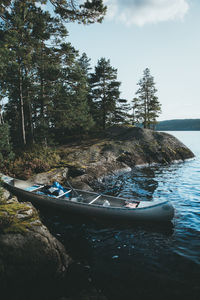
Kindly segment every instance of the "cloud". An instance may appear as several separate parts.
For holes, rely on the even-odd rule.
[[[133,24],[140,26],[142,26],[147,23],[157,23],[163,21],[178,19],[182,19],[188,10],[189,8],[188,0],[105,0],[105,4],[109,7],[108,8],[107,18],[112,19],[116,19],[124,23],[129,26]]]

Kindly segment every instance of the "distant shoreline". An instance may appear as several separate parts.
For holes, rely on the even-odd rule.
[[[158,122],[158,123],[156,126],[156,130],[159,131],[200,131],[200,119],[175,119],[173,120],[167,120]]]
[[[166,129],[160,130],[162,129],[156,129],[156,131],[200,131],[200,129]]]

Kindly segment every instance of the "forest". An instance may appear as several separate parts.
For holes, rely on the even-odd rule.
[[[28,145],[35,143],[44,143],[49,144],[57,142],[62,143],[67,136],[83,134],[91,130],[100,131],[115,123],[127,122],[127,112],[129,108],[126,100],[120,99],[120,83],[117,79],[117,70],[110,65],[110,59],[100,58],[93,73],[91,73],[90,60],[85,53],[81,54],[67,41],[68,32],[62,18],[57,14],[52,15],[38,6],[36,1],[14,1],[11,11],[6,13],[6,21],[2,21],[0,26],[1,54],[0,66],[1,70],[0,86],[1,90],[1,99],[8,99],[1,116],[1,121],[9,124],[12,143],[17,146]]]
[[[90,59],[86,53],[79,53],[68,40],[67,22],[72,22],[87,25],[97,22],[101,23],[106,12],[106,7],[101,0],[86,1],[79,5],[78,1],[58,0],[47,1],[3,0],[0,5],[0,132],[1,136],[0,147],[0,161],[6,161],[12,159],[13,155],[11,149],[22,151],[39,147],[53,147],[83,138],[102,135],[108,127],[115,125],[123,125],[134,126],[141,123],[144,128],[155,128],[156,120],[161,111],[161,106],[156,95],[156,90],[154,80],[148,68],[144,69],[143,78],[138,82],[139,88],[131,103],[122,98],[120,89],[121,83],[117,78],[117,69],[111,65],[110,59],[100,57],[95,66],[91,66]]]

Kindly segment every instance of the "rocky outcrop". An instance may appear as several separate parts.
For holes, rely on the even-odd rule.
[[[185,145],[172,135],[162,132],[158,132],[146,129],[136,128],[137,127],[127,129],[125,128],[114,128],[116,127],[110,129],[108,133],[113,140],[115,140],[114,144],[116,147],[116,140],[118,145],[118,151],[123,149],[123,152],[118,156],[117,160],[126,162],[128,165],[133,166],[137,165],[146,164],[150,165],[154,163],[167,164],[176,161],[183,161],[186,159],[194,157],[194,155]]]
[[[48,172],[37,174],[30,178],[33,182],[44,184],[51,184],[54,180],[66,185],[68,177],[72,183],[73,186],[80,189],[91,190],[97,180],[99,180],[108,175],[114,175],[125,172],[136,166],[146,166],[154,164],[168,164],[177,161],[182,161],[194,157],[194,155],[185,145],[172,135],[163,132],[159,132],[135,127],[122,127],[116,126],[107,130],[106,135],[103,139],[92,139],[77,143],[68,144],[57,149],[57,153],[60,158],[56,168],[53,169]]]
[[[106,131],[106,138],[99,140],[91,140],[81,144],[77,144],[60,148],[60,154],[63,164],[69,168],[68,176],[70,176],[75,187],[89,189],[92,183],[102,177],[115,174],[119,172],[123,172],[131,169],[132,167],[140,165],[163,164],[168,164],[177,161],[182,161],[194,157],[194,155],[186,146],[173,136],[169,134],[135,127],[113,127]]]
[[[37,292],[47,294],[47,288],[49,293],[51,290],[51,283],[59,282],[65,275],[69,266],[71,259],[66,253],[64,246],[53,237],[45,226],[41,222],[38,214],[35,208],[29,203],[19,203],[15,197],[11,197],[6,190],[0,198],[0,271],[1,293],[6,292],[4,299],[16,290],[18,295],[22,295],[25,291],[25,290],[37,294]],[[37,280],[38,286],[36,287],[32,284]]]

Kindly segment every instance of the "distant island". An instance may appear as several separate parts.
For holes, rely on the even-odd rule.
[[[156,130],[159,131],[196,131],[200,130],[200,119],[176,119],[172,120],[167,120],[158,122],[158,123],[156,126]]]

